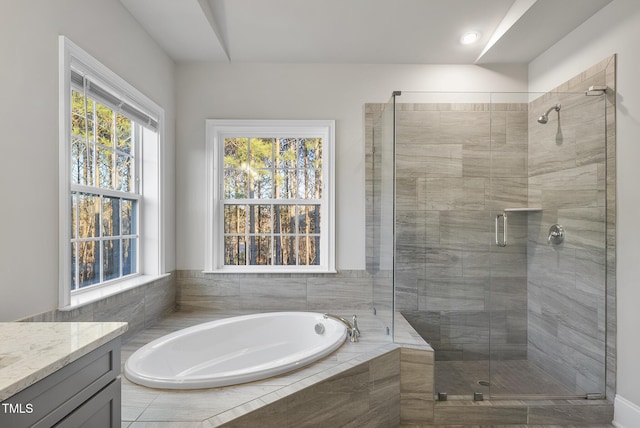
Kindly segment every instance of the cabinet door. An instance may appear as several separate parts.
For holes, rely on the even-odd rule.
[[[121,382],[120,376],[118,378],[54,426],[57,428],[84,428],[88,427],[95,428],[119,428],[121,425],[121,396],[120,394]]]

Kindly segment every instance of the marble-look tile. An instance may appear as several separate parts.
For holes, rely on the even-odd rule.
[[[487,188],[487,198],[490,202],[487,207],[499,212],[507,208],[528,207],[528,178],[524,177],[510,177],[508,178],[495,178],[491,180],[491,186]]]
[[[433,422],[434,378],[433,368],[434,360],[433,352],[422,349],[401,348],[400,353],[400,419],[401,423],[418,423],[423,424]]]
[[[485,304],[488,309],[492,311],[504,310],[517,311],[522,311],[522,317],[526,320],[527,298],[527,279],[523,276],[516,276],[514,277],[492,277],[490,281],[485,281]]]
[[[89,322],[94,320],[94,315],[93,313],[94,305],[87,305],[79,308],[74,309],[70,311],[55,311],[55,322]]]
[[[425,260],[425,272],[428,277],[461,277],[463,266],[462,261],[463,251],[461,245],[450,245],[450,246],[428,247]]]
[[[252,428],[258,426],[266,428],[282,428],[290,426],[288,422],[287,409],[287,400],[279,400],[254,410],[249,414],[243,417],[236,418],[226,423],[221,423],[222,421],[215,417],[209,420],[213,426],[218,426],[232,428]]]
[[[172,273],[170,276],[146,285],[144,291],[144,300],[145,304],[144,308],[145,322],[145,326],[151,326],[160,320],[176,310],[176,296],[175,273]]]
[[[471,143],[467,143],[463,145],[463,150],[462,154],[463,158],[463,177],[476,177],[487,178],[491,176],[491,157],[490,144],[486,143],[475,144]]]
[[[529,405],[529,424],[587,424],[609,423],[613,418],[613,406],[609,403],[606,404],[585,406],[571,405],[541,406]]]
[[[402,394],[418,394],[413,398],[418,398],[423,401],[433,401],[434,381],[434,353],[430,351],[406,348],[401,348],[400,353],[400,389]]]
[[[528,106],[525,104],[523,105],[524,111],[507,111],[506,116],[505,135],[506,139],[505,144],[510,145],[519,145],[528,144]]]
[[[488,144],[491,136],[490,123],[491,112],[487,111],[442,111],[440,114],[440,132],[438,142],[444,145],[449,144],[471,143],[482,144]],[[472,108],[478,104],[468,105]]]
[[[426,180],[419,182],[420,185],[424,184],[424,187],[418,187],[418,208],[422,210],[443,211],[449,211],[459,209],[464,209],[466,202],[465,197],[464,180],[462,177],[456,178],[438,177],[440,178],[427,178]],[[484,183],[482,183],[482,194],[476,195],[476,199],[482,197],[482,203],[484,206]],[[474,202],[479,205],[479,199]]]
[[[334,378],[301,391],[287,400],[288,424],[295,427],[316,426],[339,426],[345,421],[350,421],[368,410],[368,364],[362,364]]]
[[[527,146],[523,144],[521,145],[505,145],[491,152],[491,173],[493,177],[527,177],[527,160],[528,162]]]
[[[306,298],[306,283],[304,279],[271,277],[267,278],[244,278],[240,280],[240,302],[243,309],[251,309],[259,311],[280,310],[305,310],[307,305]]]
[[[408,393],[400,392],[400,419],[401,425],[412,424],[419,424],[420,426],[434,422],[434,402],[431,400],[426,400],[425,395],[418,393]]]
[[[435,144],[427,144],[425,145],[412,145],[398,146],[396,150],[396,174],[400,177],[418,176],[435,177],[462,177],[463,165],[463,148],[462,144],[451,144],[447,145]]]
[[[483,402],[457,403],[453,401],[447,402],[437,402],[434,408],[434,424],[458,424],[462,425],[475,424],[527,424],[527,407],[519,402],[509,405],[492,406],[489,402]]]
[[[222,279],[213,281],[202,279],[188,279],[186,280],[179,280],[178,287],[180,291],[177,303],[178,307],[182,310],[210,309],[215,310],[230,309],[240,309],[241,306],[239,297],[240,293],[240,286],[237,279]]]
[[[440,113],[433,111],[407,111],[401,110],[397,113],[396,122],[396,141],[400,144],[424,144],[437,139],[439,133],[440,121]]]
[[[145,317],[144,308],[145,304],[144,297],[144,287],[140,287],[135,289],[119,294],[110,297],[104,300],[94,304],[93,315],[95,321],[117,321],[128,322],[130,330],[122,337],[125,341],[136,332],[144,328],[145,322]]]
[[[330,277],[324,278],[309,278],[307,281],[307,310],[315,310],[324,311],[328,308],[344,310],[372,310],[372,281],[368,278],[343,280]]]
[[[418,305],[421,310],[432,311],[476,310],[481,311],[485,309],[485,279],[476,277],[456,277],[454,278],[429,278],[419,282],[418,295],[419,300]]]
[[[599,249],[605,247],[606,230],[605,219],[605,207],[577,207],[575,208],[566,208],[558,210],[558,222],[564,226],[566,230],[565,241],[563,245],[574,248],[585,249]]]

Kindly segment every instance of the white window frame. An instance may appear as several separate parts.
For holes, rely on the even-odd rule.
[[[204,272],[217,273],[221,272],[256,273],[335,273],[335,120],[226,120],[208,119],[206,123],[206,212],[205,235],[205,265]],[[224,265],[224,196],[223,185],[224,139],[233,137],[266,138],[322,138],[322,186],[321,198],[318,202],[321,206],[320,260],[319,265],[285,265],[281,266],[273,265],[232,266]]]
[[[165,275],[164,256],[165,252],[164,223],[164,187],[163,172],[164,110],[150,99],[64,36],[59,36],[59,235],[59,293],[58,306],[60,310],[68,310],[138,286],[156,280]],[[71,257],[70,244],[72,235],[71,228],[71,97],[71,69],[82,73],[105,88],[114,91],[114,95],[127,104],[152,115],[158,124],[156,133],[143,128],[140,134],[144,134],[143,143],[138,149],[136,155],[136,167],[139,171],[138,194],[131,194],[131,199],[138,199],[138,273],[109,281],[82,289],[71,291]],[[115,196],[117,192],[103,191],[107,195],[111,193]],[[86,187],[87,192],[94,193],[91,187]],[[79,185],[74,185],[75,190],[82,190]]]

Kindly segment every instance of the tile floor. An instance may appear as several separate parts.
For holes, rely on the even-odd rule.
[[[482,360],[484,361],[436,361],[435,366],[436,392],[447,392],[449,396],[473,396],[473,392],[482,392],[487,397],[490,392],[492,396],[506,395],[535,395],[540,394],[558,396],[571,396],[577,394],[569,389],[560,382],[533,363],[526,360],[516,360],[494,361]],[[492,381],[492,387],[479,383],[485,381]]]

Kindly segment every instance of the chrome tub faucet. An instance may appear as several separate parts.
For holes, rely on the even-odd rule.
[[[357,319],[356,315],[353,315],[353,324],[346,319],[340,316],[327,313],[324,313],[323,316],[325,319],[330,318],[337,320],[343,323],[347,328],[347,333],[350,339],[350,342],[359,342],[359,338],[361,334],[357,324]]]

